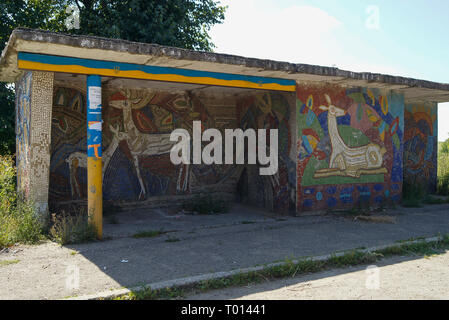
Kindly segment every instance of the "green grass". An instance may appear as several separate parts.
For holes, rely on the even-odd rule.
[[[404,182],[403,189],[403,193],[402,206],[410,208],[419,208],[424,205],[435,205],[449,203],[449,197],[442,198],[434,195],[428,194],[421,185]]]
[[[17,173],[14,161],[13,156],[0,156],[0,248],[12,246],[17,243],[28,244],[35,244],[44,239],[49,238],[61,244],[68,244],[88,242],[95,238],[95,230],[87,221],[87,212],[86,208],[77,206],[75,207],[71,206],[67,211],[62,210],[56,214],[52,214],[50,218],[43,218],[37,213],[33,204],[22,200],[17,193]],[[116,208],[110,208],[109,211],[113,213],[116,212]]]
[[[447,200],[427,195],[423,187],[416,183],[404,183],[403,188],[403,206],[408,207],[420,207],[424,204],[438,204],[449,203],[449,138],[447,141],[438,143],[438,155],[437,159],[438,163],[437,168],[437,194],[441,196],[448,196]]]
[[[437,175],[438,179],[437,184],[437,194],[442,195],[449,196],[449,139],[443,143],[439,143],[438,160],[438,164]]]
[[[164,241],[170,243],[182,241],[178,238],[169,237],[169,238]]]
[[[18,263],[21,260],[3,260],[1,261],[0,262],[0,267],[3,266],[5,266]]]
[[[12,156],[0,156],[0,248],[10,246],[16,243],[35,244],[44,238],[45,221],[39,219],[32,203],[22,201],[18,196],[16,190],[16,169],[14,165],[14,160]]]
[[[87,214],[85,209],[81,208],[75,213],[70,213],[62,212],[61,214],[52,216],[52,225],[49,232],[49,236],[55,241],[62,245],[70,244],[83,243],[89,242],[95,240],[96,234],[94,226],[89,224]]]
[[[136,238],[151,238],[159,236],[164,234],[168,232],[162,230],[162,229],[160,230],[152,230],[142,231],[134,234],[133,237]]]
[[[400,244],[372,252],[365,252],[358,250],[349,251],[341,255],[333,255],[325,260],[319,261],[315,261],[311,259],[303,259],[295,262],[291,259],[286,259],[283,264],[272,266],[268,266],[258,271],[252,271],[244,273],[240,273],[227,277],[201,281],[191,285],[153,290],[150,288],[144,288],[116,298],[118,300],[144,300],[167,299],[180,299],[193,294],[231,287],[237,287],[250,285],[282,278],[294,277],[300,275],[314,273],[335,268],[342,268],[353,266],[371,264],[386,258],[394,256],[420,255],[426,257],[430,257],[444,252],[449,249],[449,236],[447,235],[437,241],[431,242],[421,242],[410,244]]]
[[[410,242],[412,241],[423,240],[426,238],[424,237],[412,237],[410,238],[405,240],[401,240],[395,241],[398,243]]]
[[[407,256],[408,255],[416,255],[427,256],[436,254],[440,254],[445,251],[449,249],[449,237],[445,236],[441,241],[429,242],[419,242],[411,244],[405,244],[401,245],[393,246],[377,251],[382,257],[389,257],[399,255]]]
[[[424,204],[435,205],[449,203],[449,197],[445,198],[436,197],[431,195],[426,195],[422,201]]]

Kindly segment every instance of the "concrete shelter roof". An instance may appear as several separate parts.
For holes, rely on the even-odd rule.
[[[387,90],[395,90],[403,93],[407,102],[449,102],[449,84],[396,76],[374,73],[345,71],[337,68],[242,57],[233,55],[197,51],[165,46],[92,36],[69,35],[41,30],[18,28],[13,31],[0,59],[0,81],[9,82],[15,82],[22,72],[17,65],[17,58],[18,52],[23,52],[91,59],[165,67],[246,75],[251,76],[277,78],[294,80],[299,83],[312,83],[335,84],[350,87],[358,86],[376,88]]]

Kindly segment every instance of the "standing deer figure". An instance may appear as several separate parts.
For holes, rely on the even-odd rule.
[[[170,134],[150,134],[142,133],[135,125],[132,115],[132,110],[142,108],[148,105],[153,96],[147,93],[142,96],[141,92],[125,89],[127,90],[122,90],[117,94],[113,95],[109,103],[110,106],[123,110],[124,127],[125,131],[124,135],[130,151],[133,160],[133,164],[138,178],[141,189],[139,196],[144,198],[146,194],[145,186],[140,172],[139,161],[139,157],[144,156],[158,155],[170,153],[171,149],[175,143],[175,142],[170,141]],[[157,105],[155,108],[159,108]]]
[[[330,97],[326,94],[325,96],[328,106],[320,106],[319,108],[324,111],[328,111],[327,121],[332,150],[329,163],[329,169],[325,169],[317,170],[315,174],[315,178],[335,175],[355,177],[359,178],[361,174],[368,174],[387,173],[386,168],[381,168],[383,161],[383,156],[386,152],[385,148],[373,143],[359,147],[348,147],[341,137],[337,125],[337,118],[345,115],[346,111],[333,105]]]
[[[87,152],[75,152],[70,154],[66,160],[69,166],[70,178],[71,193],[73,198],[76,193],[80,199],[81,197],[81,193],[79,184],[76,178],[77,167],[87,168]],[[125,139],[125,135],[119,131],[119,129],[109,125],[111,132],[113,133],[113,137],[108,147],[102,154],[102,174],[103,178],[111,158],[118,146],[121,140]]]

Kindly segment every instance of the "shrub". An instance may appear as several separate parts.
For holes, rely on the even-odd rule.
[[[437,189],[437,193],[441,195],[449,195],[449,152],[444,152],[444,148],[441,148],[439,153],[438,156],[438,176]]]
[[[23,201],[17,197],[16,186],[16,171],[13,158],[10,156],[0,156],[0,248],[17,243],[23,243],[32,244],[37,242],[43,238],[43,223],[39,218],[34,209],[34,206],[30,203]]]
[[[44,233],[49,233],[53,239],[62,244],[68,244],[85,242],[95,238],[95,228],[87,223],[87,211],[85,207],[72,207],[67,211],[62,210],[60,214],[53,214],[50,223],[43,221],[36,212],[32,203],[24,201],[18,197],[16,189],[16,182],[17,176],[13,156],[0,156],[0,248],[19,243],[33,244],[44,238]]]
[[[445,141],[438,144],[440,144],[440,148],[439,151],[441,154],[445,154],[449,155],[449,139],[448,139]]]
[[[17,206],[12,210],[8,212],[2,212],[0,215],[0,248],[12,245],[16,243],[21,243],[32,244],[36,243],[43,238],[42,229],[43,225],[35,213],[33,206],[27,203],[19,202]]]
[[[57,215],[52,213],[52,225],[50,229],[50,235],[54,240],[62,245],[68,244],[81,243],[87,242],[95,239],[96,232],[94,226],[88,223],[88,217],[85,210],[82,209],[78,211],[80,212],[68,213],[64,211]]]
[[[1,201],[0,205],[0,209],[2,213],[10,211],[15,205],[17,200],[16,185],[16,169],[14,165],[14,159],[10,156],[0,156],[0,197]]]

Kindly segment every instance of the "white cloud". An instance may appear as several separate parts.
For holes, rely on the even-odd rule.
[[[422,76],[413,69],[404,69],[396,64],[386,63],[381,51],[375,45],[371,45],[356,37],[353,32],[340,21],[325,11],[313,6],[304,6],[294,5],[281,10],[275,0],[221,0],[221,4],[229,6],[224,23],[213,27],[210,32],[213,41],[217,47],[216,52],[245,56],[249,57],[328,66],[336,66],[341,69],[359,72],[371,72],[422,78]],[[449,118],[449,103],[439,105],[439,141],[443,141],[449,138],[449,122],[444,120]],[[360,53],[354,53],[353,49],[358,47],[370,51],[370,58]]]
[[[448,139],[449,139],[449,120],[448,122],[449,116],[449,103],[440,103],[438,106],[438,141],[444,141]]]
[[[269,0],[222,0],[221,4],[229,6],[224,23],[213,27],[210,33],[212,40],[217,47],[216,52],[259,58],[299,63],[332,66],[351,71],[393,74],[399,75],[403,71],[394,66],[389,66],[379,62],[369,61],[366,57],[353,55],[351,48],[362,45],[361,40],[353,37],[343,23],[325,11],[317,7],[301,5],[293,5],[284,9],[280,9],[275,1]]]
[[[210,33],[213,41],[217,47],[216,52],[226,53],[258,58],[313,64],[318,62],[322,64],[331,65],[337,62],[334,56],[341,53],[341,48],[332,33],[342,26],[341,22],[317,7],[295,5],[286,9],[270,8],[262,1],[246,0],[244,1],[221,1],[229,6],[224,24],[214,26]]]

